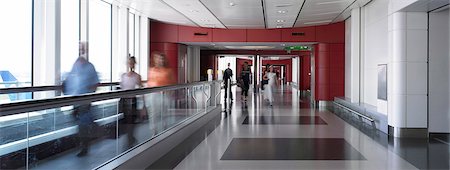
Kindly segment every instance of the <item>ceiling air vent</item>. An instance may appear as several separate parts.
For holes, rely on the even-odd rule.
[[[303,32],[292,32],[292,36],[305,36],[305,33]]]
[[[193,34],[196,36],[207,36],[208,35],[207,31],[206,33],[201,33],[197,32]]]

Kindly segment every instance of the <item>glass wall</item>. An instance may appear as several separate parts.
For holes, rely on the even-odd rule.
[[[61,18],[65,18],[61,20],[61,80],[65,79],[67,73],[71,71],[72,66],[78,57],[78,51],[79,45],[78,47],[79,37],[79,9],[80,11],[79,4],[79,0],[62,0],[61,3]]]
[[[112,13],[111,5],[107,3],[100,0],[91,0],[89,6],[89,13],[92,15],[89,15],[89,53],[88,60],[95,66],[96,70],[99,75],[100,82],[111,82],[111,47],[112,39],[111,35],[112,23],[111,19]]]
[[[15,0],[13,1],[2,1],[0,8],[0,20],[2,24],[0,27],[0,49],[1,53],[0,58],[0,88],[17,87],[32,86],[32,24],[33,20],[32,9],[32,0]]]
[[[134,14],[130,12],[129,14],[129,18],[128,22],[129,28],[128,30],[129,34],[128,39],[128,47],[129,53],[131,56],[135,56],[135,16]]]

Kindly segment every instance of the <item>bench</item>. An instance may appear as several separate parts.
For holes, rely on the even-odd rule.
[[[368,104],[362,103],[352,103],[350,99],[341,97],[335,97],[335,99],[333,102],[334,109],[336,114],[343,114],[347,116],[350,114],[351,115],[356,115],[362,123],[363,122],[368,123],[372,126],[371,127],[379,130],[387,134],[388,130],[387,115],[378,112],[376,107]]]

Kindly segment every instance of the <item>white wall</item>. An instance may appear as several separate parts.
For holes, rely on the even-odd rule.
[[[351,79],[351,31],[352,31],[351,27],[352,21],[351,23],[351,18],[350,18],[345,21],[345,67],[345,97],[347,98],[351,98],[351,87],[352,89],[351,82],[352,84]]]
[[[299,66],[299,59],[300,58],[296,57],[292,59],[292,81],[293,83],[297,83],[298,85],[299,80],[298,82]]]
[[[429,16],[429,88],[429,132],[450,133],[450,119],[449,98],[450,94],[449,85],[449,77],[450,73],[449,66],[449,60],[450,56],[449,47],[449,10],[445,10],[437,13],[430,13]]]
[[[377,0],[373,1],[362,9],[363,17],[362,17],[364,21],[362,22],[363,26],[362,32],[363,36],[362,61],[362,72],[363,76],[362,83],[363,95],[362,102],[372,105],[377,106],[377,70],[378,64],[386,64],[389,62],[388,45],[388,14],[389,0]]]

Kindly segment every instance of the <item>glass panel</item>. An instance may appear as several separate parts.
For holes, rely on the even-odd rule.
[[[71,71],[72,67],[76,60],[78,56],[79,42],[79,0],[62,0],[61,3],[61,19],[62,17],[61,24],[61,80],[65,79],[67,74]]]
[[[100,0],[91,0],[89,6],[89,13],[92,15],[89,15],[89,60],[95,67],[99,75],[100,82],[111,82],[111,27],[111,5],[107,3]]]
[[[132,149],[138,145],[150,140],[176,126],[199,113],[204,113],[206,108],[211,108],[207,101],[210,95],[215,96],[215,92],[210,89],[217,89],[218,83],[211,85],[200,85],[190,88],[182,88],[142,95],[112,99],[95,102],[89,105],[81,105],[61,107],[26,113],[19,113],[12,115],[0,117],[0,151],[1,169],[8,169],[27,168],[34,169],[92,169],[128,150]],[[81,152],[84,148],[88,148],[85,153]],[[28,166],[25,164],[28,156]]]
[[[0,169],[14,169],[23,168],[26,166],[27,152],[26,148],[27,144],[27,125],[28,113],[23,113],[25,114],[20,114],[0,117]],[[16,147],[5,147],[12,144]]]
[[[0,88],[21,87],[31,86],[32,76],[32,50],[32,0],[15,0],[13,1],[2,1],[0,8],[0,21],[8,24],[3,24],[0,28],[0,50],[2,54],[0,58]],[[0,102],[7,102],[17,100],[13,96],[7,95],[0,95]],[[26,97],[31,97],[31,95]]]

